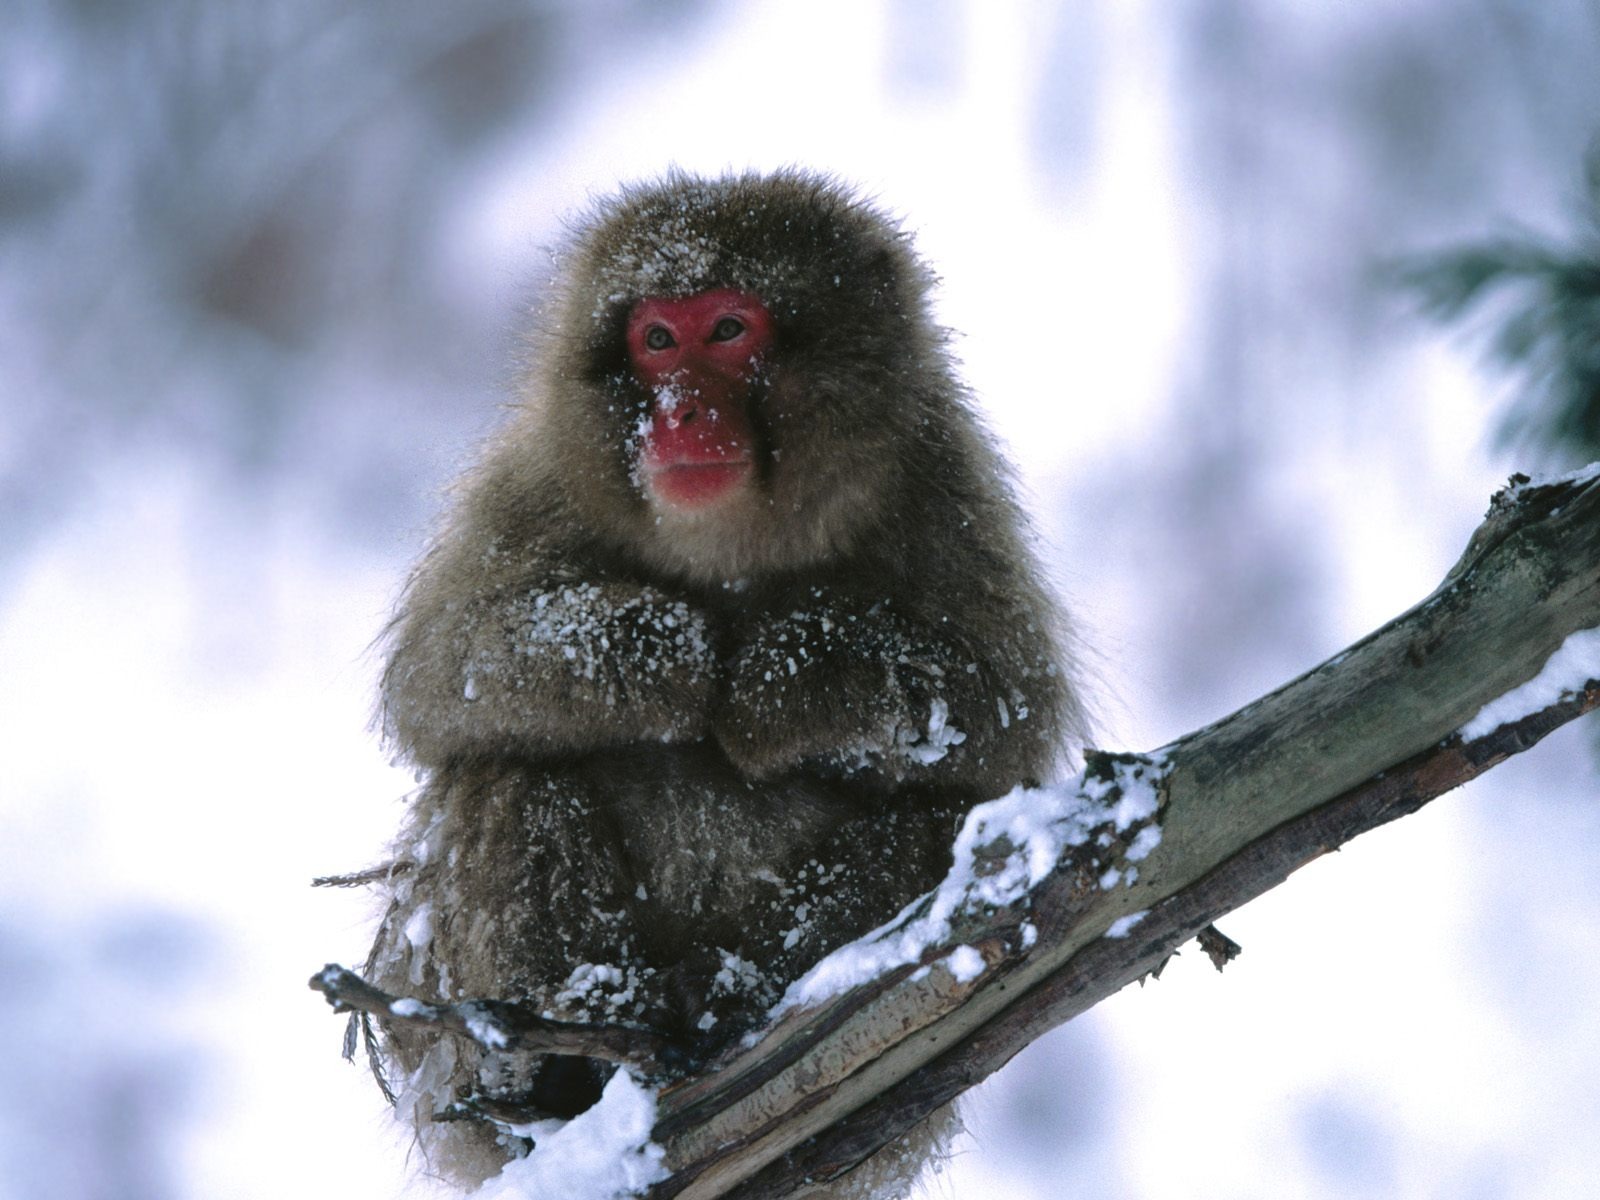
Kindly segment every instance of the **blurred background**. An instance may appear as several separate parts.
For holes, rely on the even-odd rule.
[[[507,400],[524,313],[540,296],[563,215],[671,163],[702,171],[799,163],[836,172],[902,215],[945,281],[939,307],[989,421],[1018,461],[1049,559],[1095,653],[1105,747],[1151,748],[1238,707],[1402,611],[1439,582],[1507,473],[1586,461],[1580,439],[1497,438],[1527,381],[1485,360],[1488,312],[1444,329],[1387,267],[1514,230],[1560,239],[1583,221],[1585,152],[1600,125],[1600,5],[1579,0],[1399,0],[1372,6],[1249,0],[816,0],[803,4],[662,0],[457,0],[449,5],[308,0],[10,0],[0,18],[0,1022],[0,1199],[184,1200],[432,1196],[365,1071],[338,1058],[342,1024],[304,984],[315,968],[365,955],[370,901],[307,882],[378,861],[411,786],[368,729],[378,664],[370,645],[452,477]],[[1245,953],[1220,977],[1195,950],[1032,1047],[973,1096],[967,1136],[931,1193],[956,1198],[1582,1197],[1600,1175],[1600,810],[1591,718],[1459,793],[1318,863],[1222,923]]]

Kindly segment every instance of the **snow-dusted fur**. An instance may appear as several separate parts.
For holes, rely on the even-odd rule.
[[[1040,583],[1003,465],[960,389],[926,305],[931,278],[894,222],[826,179],[792,172],[708,180],[678,177],[625,192],[578,226],[564,252],[565,276],[535,332],[521,404],[460,487],[441,533],[408,584],[389,632],[382,705],[387,736],[423,776],[386,885],[388,905],[367,969],[385,990],[429,1000],[521,999],[565,1018],[643,1021],[678,1033],[708,1051],[753,1024],[812,961],[884,920],[942,876],[962,813],[1021,782],[1048,780],[1081,732],[1082,711],[1062,656],[1062,626]],[[620,332],[635,301],[723,287],[758,293],[775,318],[775,347],[749,399],[760,450],[752,494],[703,514],[662,514],[640,492],[635,464],[638,423],[651,398],[630,373]],[[492,1061],[455,1038],[432,1042],[393,1028],[384,1049],[403,1117],[415,1122],[430,1169],[470,1185],[528,1145],[506,1126],[580,1110],[596,1098],[605,1074],[584,1060]],[[910,1177],[952,1119],[887,1157],[878,1192]]]

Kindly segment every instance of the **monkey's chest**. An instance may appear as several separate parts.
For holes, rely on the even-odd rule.
[[[713,748],[665,746],[630,761],[626,779],[613,777],[614,826],[633,880],[637,913],[656,952],[669,954],[695,946],[719,945],[731,950],[759,939],[792,908],[795,879],[842,825],[861,814],[861,805],[840,786],[800,776],[771,783],[746,782]]]

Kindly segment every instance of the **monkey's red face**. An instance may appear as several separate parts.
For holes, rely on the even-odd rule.
[[[626,327],[628,355],[637,378],[652,393],[651,409],[643,428],[638,470],[648,495],[656,504],[691,512],[731,496],[755,476],[757,446],[750,411],[754,381],[773,340],[773,321],[765,305],[752,293],[725,288],[677,298],[648,297],[635,304]]]

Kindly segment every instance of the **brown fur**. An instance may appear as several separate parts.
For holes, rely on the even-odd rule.
[[[958,820],[972,804],[1055,773],[1083,720],[1061,656],[1057,616],[1040,585],[1003,465],[967,403],[927,309],[931,277],[894,223],[825,178],[790,172],[706,180],[680,177],[626,191],[574,231],[562,284],[534,337],[524,402],[462,485],[446,527],[409,582],[390,631],[382,710],[392,743],[424,772],[368,972],[381,987],[430,999],[487,996],[527,1000],[568,1017],[647,1020],[714,1044],[753,1022],[813,960],[883,921],[942,876]],[[637,429],[648,399],[629,371],[620,329],[640,296],[690,294],[731,286],[760,294],[776,320],[776,345],[751,412],[762,448],[753,499],[690,515],[653,509],[636,483]],[[529,1111],[565,1112],[592,1099],[599,1075],[580,1064],[545,1062],[518,1079],[488,1078],[466,1048],[423,1045],[398,1030],[387,1041],[407,1107],[442,1172],[475,1181],[518,1146],[486,1122],[433,1123],[436,1112],[468,1092]],[[965,740],[941,736],[939,712]]]

